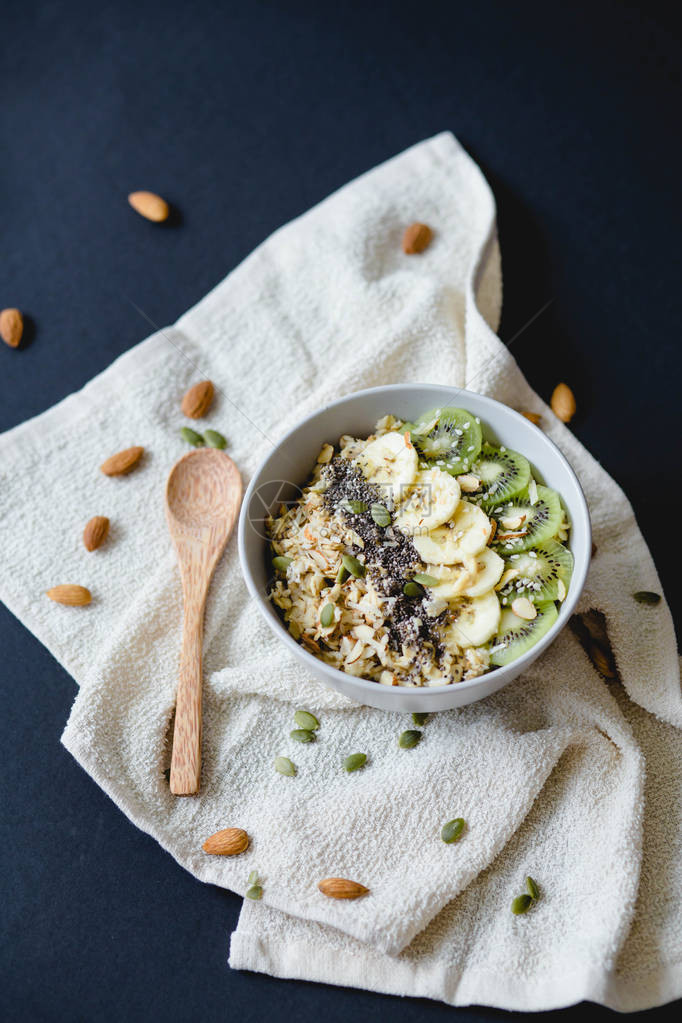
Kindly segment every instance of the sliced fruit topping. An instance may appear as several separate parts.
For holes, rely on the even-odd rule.
[[[431,574],[438,582],[430,588],[432,600],[449,600],[462,596],[466,589],[473,584],[476,573],[476,565],[474,559],[467,555],[465,560],[457,564],[446,566],[429,566]]]
[[[462,591],[463,595],[471,597],[478,597],[490,590],[497,584],[504,570],[504,560],[491,549],[486,548],[475,557],[476,569],[472,583],[466,589]]]
[[[466,501],[460,501],[453,522],[455,531],[461,534],[457,542],[462,551],[467,554],[478,554],[486,547],[490,539],[492,531],[492,524],[486,513],[476,505]]]
[[[488,508],[524,491],[528,485],[531,475],[530,464],[524,456],[514,451],[485,444],[482,449],[479,458],[473,467],[473,472],[481,481],[481,489],[477,495],[483,507]]]
[[[501,616],[501,608],[496,594],[492,591],[484,595],[474,598],[465,598],[453,606],[456,619],[445,629],[444,640],[449,649],[460,649],[466,647],[479,646],[487,642],[497,632]]]
[[[511,567],[515,567],[514,555],[539,545],[555,536],[563,521],[563,511],[559,496],[553,489],[537,485],[537,499],[533,505],[527,493],[510,499],[503,505],[495,508],[490,512],[498,522],[518,522],[518,526],[512,528],[500,526],[495,538],[495,547],[498,552],[509,557]]]
[[[466,473],[469,469],[481,450],[482,436],[480,425],[472,414],[461,409],[447,407],[431,410],[421,415],[411,427],[411,436],[423,459],[434,463],[453,475]]]
[[[513,597],[524,596],[535,602],[553,601],[561,598],[560,594],[565,592],[573,570],[573,557],[569,549],[551,539],[536,548],[523,552],[512,560],[506,559],[506,569],[514,573],[499,591],[502,596]],[[562,592],[560,583],[565,586]]]
[[[491,663],[500,666],[510,663],[533,647],[549,630],[557,620],[558,612],[553,602],[536,604],[537,616],[531,620],[517,616],[511,609],[506,609],[502,612],[498,631],[491,655]]]
[[[486,514],[479,507],[465,500],[459,500],[452,522],[437,528],[422,536],[415,536],[413,542],[422,560],[428,564],[437,564],[450,565],[462,560],[464,554],[476,555],[485,548],[490,538],[492,526]]]
[[[451,565],[461,560],[461,552],[457,543],[457,533],[449,523],[439,527],[422,536],[414,536],[413,541],[414,546],[422,560],[429,565]]]
[[[460,492],[456,479],[440,469],[418,471],[413,489],[399,507],[395,517],[395,524],[404,534],[413,535],[429,531],[450,519],[454,514],[459,502]]]
[[[418,469],[418,457],[415,448],[403,434],[392,432],[380,437],[368,444],[357,458],[357,462],[368,481],[380,488],[384,497],[395,503],[401,499],[415,480]]]

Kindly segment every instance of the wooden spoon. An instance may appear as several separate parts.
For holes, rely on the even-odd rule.
[[[166,491],[166,511],[169,528],[179,561],[184,603],[183,635],[171,764],[170,789],[176,795],[197,794],[200,785],[202,713],[202,649],[205,602],[212,576],[235,524],[242,496],[242,485],[237,467],[229,456],[217,449],[203,448],[187,454],[176,463],[169,476]]]

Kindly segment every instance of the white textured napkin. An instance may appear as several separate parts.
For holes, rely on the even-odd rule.
[[[245,904],[230,952],[232,966],[391,992],[528,1010],[562,1006],[585,998],[630,1011],[682,994],[681,854],[682,708],[674,633],[667,605],[641,606],[630,597],[636,589],[661,589],[654,567],[624,494],[533,393],[493,331],[500,315],[501,287],[492,195],[477,168],[448,133],[415,147],[352,183],[272,237],[174,327],[158,332],[61,405],[0,438],[0,596],[82,684],[62,741],[123,810],[197,876],[242,893],[253,868],[262,877],[263,902]],[[163,515],[163,485],[172,462],[181,454],[179,399],[192,382],[209,377],[219,392],[207,424],[223,431],[246,480],[273,441],[303,415],[342,393],[397,381],[451,381],[543,415],[543,425],[577,470],[590,504],[597,550],[580,607],[604,612],[624,687],[604,685],[569,628],[527,674],[490,700],[428,720],[420,746],[409,752],[396,748],[406,717],[352,705],[303,674],[257,617],[240,577],[233,539],[215,577],[206,621],[204,774],[201,797],[175,800],[164,780],[179,650],[180,586]],[[201,840],[223,826],[242,826],[253,836],[248,853],[228,860],[204,855]],[[316,889],[318,879],[346,875],[369,885],[372,895],[351,904],[327,900]],[[142,466],[128,477],[108,479],[97,471],[105,456],[136,443],[147,449]],[[75,610],[50,603],[43,591],[60,582],[80,582],[94,591],[93,605]],[[302,748],[288,739],[295,707],[308,707],[322,720],[318,743]],[[435,227],[435,240],[422,256],[406,257],[399,246],[404,226],[417,218]],[[97,513],[111,517],[111,537],[99,551],[87,554],[79,538],[85,521]],[[509,909],[527,874],[537,878],[543,897],[528,915],[514,918]],[[453,847],[441,843],[440,826],[456,815],[468,819],[467,835]],[[341,768],[344,756],[359,749],[371,756],[367,768],[349,777]],[[282,777],[271,768],[276,754],[289,755],[300,768],[295,779]]]

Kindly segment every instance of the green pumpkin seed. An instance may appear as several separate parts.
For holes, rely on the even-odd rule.
[[[249,875],[247,883],[250,885],[255,885],[258,880],[258,872],[254,870]]]
[[[254,884],[247,889],[245,893],[245,897],[255,901],[257,901],[261,899],[263,891],[261,885]]]
[[[290,732],[290,738],[297,742],[305,744],[314,742],[316,737],[314,732],[306,729],[295,729]]]
[[[364,565],[356,558],[353,555],[347,554],[342,555],[342,564],[351,575],[357,578],[364,577],[366,570]]]
[[[323,608],[320,615],[320,622],[323,628],[328,628],[334,621],[334,617],[335,607],[333,603],[327,603]]]
[[[342,565],[338,571],[336,578],[336,584],[343,584],[349,576],[347,569]]]
[[[183,427],[180,432],[183,439],[191,445],[195,447],[204,446],[204,437],[196,431],[188,427]]]
[[[273,557],[272,562],[273,567],[278,571],[286,572],[293,559],[289,557],[285,556],[278,556]]]
[[[528,894],[525,893],[518,896],[512,901],[511,908],[512,914],[519,915],[526,913],[532,904],[534,899]]]
[[[539,898],[540,893],[537,885],[533,878],[527,875],[526,880],[526,886],[527,892],[531,898],[531,899],[536,900]]]
[[[371,516],[376,525],[382,528],[384,528],[390,525],[392,520],[391,515],[386,507],[379,503],[373,503],[370,510]]]
[[[413,576],[413,580],[417,583],[423,586],[434,586],[438,584],[439,580],[432,576],[426,573],[417,573]]]
[[[294,719],[300,728],[310,731],[314,731],[320,728],[320,724],[317,718],[310,712],[303,710],[297,710],[294,715]]]
[[[214,430],[208,429],[204,433],[203,437],[206,444],[211,447],[222,450],[226,447],[227,443],[226,438],[218,432]]]
[[[417,746],[421,739],[423,732],[416,730],[407,730],[400,734],[398,742],[399,747],[403,749],[411,749]]]
[[[415,599],[422,597],[426,594],[424,590],[417,582],[409,581],[403,587],[403,594],[409,598]]]
[[[637,602],[650,605],[657,605],[661,600],[661,596],[655,592],[647,591],[637,591],[632,595]]]
[[[274,764],[275,770],[279,773],[283,775],[292,777],[296,775],[297,771],[295,765],[288,758],[281,756],[275,757]]]
[[[367,511],[368,507],[364,501],[346,499],[341,502],[343,510],[352,514],[359,514]]]
[[[466,827],[466,821],[462,818],[456,818],[443,825],[441,832],[441,839],[447,844],[452,844],[460,839]]]
[[[412,720],[415,725],[422,726],[426,723],[428,717],[428,713],[412,712]]]
[[[344,767],[347,772],[353,772],[364,767],[367,761],[367,755],[363,753],[356,753],[347,757],[344,761]]]

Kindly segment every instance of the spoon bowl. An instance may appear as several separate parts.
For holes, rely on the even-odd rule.
[[[200,448],[185,455],[175,464],[168,478],[166,492],[167,515],[186,527],[191,526],[202,527],[225,521],[227,510],[233,506],[235,481],[241,494],[241,482],[234,462],[224,452],[211,448]]]
[[[187,795],[198,793],[200,784],[201,758],[202,645],[205,603],[212,576],[236,522],[242,495],[242,485],[237,467],[229,456],[217,449],[201,448],[187,454],[176,463],[169,474],[166,490],[166,514],[171,537],[177,554],[182,584],[184,611],[182,645],[171,763],[170,786],[172,794]]]

